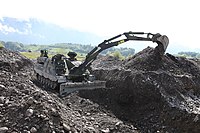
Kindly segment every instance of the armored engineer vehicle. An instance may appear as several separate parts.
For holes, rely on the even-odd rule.
[[[107,40],[105,40],[89,52],[83,62],[77,61],[76,60],[72,61],[61,54],[54,55],[52,58],[47,58],[49,57],[44,54],[42,57],[38,57],[37,62],[34,67],[34,70],[36,74],[37,78],[38,81],[42,84],[51,89],[54,89],[59,88],[59,93],[62,97],[63,96],[72,92],[80,90],[92,89],[101,88],[105,88],[105,81],[101,81],[95,80],[95,78],[93,74],[92,76],[88,70],[88,69],[93,61],[95,60],[100,52],[109,48],[117,45],[122,44],[130,40],[141,41],[150,41],[155,42],[159,45],[156,46],[158,50],[158,52],[157,50],[158,56],[163,56],[165,52],[169,42],[168,37],[164,35],[148,33],[140,32],[125,32],[125,33],[118,35]]]

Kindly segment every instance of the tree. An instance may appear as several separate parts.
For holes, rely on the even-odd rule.
[[[200,54],[199,52],[196,56],[196,58],[200,58]]]
[[[113,52],[109,54],[112,56],[117,57],[117,58],[122,60],[122,59],[126,58],[120,53],[122,52],[116,51]]]
[[[0,41],[0,48],[1,50],[4,46],[3,42]]]
[[[186,56],[185,55],[188,57],[195,57],[199,54],[195,52],[180,52],[177,54],[182,55]]]

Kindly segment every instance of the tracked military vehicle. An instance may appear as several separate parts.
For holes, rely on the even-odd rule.
[[[93,89],[101,88],[105,88],[105,81],[99,81],[95,79],[94,75],[91,75],[88,69],[94,60],[97,58],[98,54],[104,50],[114,46],[119,46],[117,45],[122,44],[130,40],[143,41],[150,41],[158,43],[157,47],[158,51],[157,50],[158,56],[163,56],[167,48],[169,42],[168,37],[164,35],[148,33],[140,32],[125,32],[125,33],[118,35],[107,40],[105,40],[89,52],[83,62],[77,61],[76,60],[72,61],[61,54],[54,55],[52,58],[48,58],[48,56],[44,56],[38,57],[37,62],[35,65],[34,70],[37,76],[37,80],[42,84],[51,89],[59,88],[59,93],[62,97],[63,96],[72,92],[80,90]]]

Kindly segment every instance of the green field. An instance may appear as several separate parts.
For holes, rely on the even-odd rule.
[[[84,60],[86,55],[93,49],[94,49],[94,46],[90,45],[75,44],[69,43],[60,43],[44,45],[32,44],[27,44],[25,45],[21,43],[15,42],[8,42],[0,41],[0,46],[4,47],[11,50],[21,52],[21,54],[31,59],[35,59],[40,56],[40,51],[43,50],[47,50],[48,52],[48,56],[51,57],[57,54],[62,54],[68,57],[67,54],[69,51],[78,53],[77,54],[77,59],[80,60]],[[117,48],[113,47],[111,48],[110,48],[101,52],[101,54],[105,55],[109,55],[118,57],[119,59],[123,59],[126,57],[128,57],[134,55],[135,50],[130,48]]]
[[[36,58],[40,56],[40,52],[20,52],[21,54],[30,59],[38,59]],[[77,58],[79,60],[84,60],[85,58],[86,57],[78,53]],[[49,53],[48,56],[51,57],[55,55],[56,54]],[[66,52],[64,55],[67,56]]]
[[[0,48],[3,48],[4,46],[0,41]]]
[[[40,56],[40,53],[38,52],[20,52],[21,54],[30,59],[35,59]]]

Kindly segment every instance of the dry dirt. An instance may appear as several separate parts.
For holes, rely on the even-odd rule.
[[[197,133],[200,131],[200,122],[199,118],[200,110],[200,102],[199,97],[200,91],[200,74],[199,61],[194,59],[188,59],[174,56],[167,54],[161,57],[157,55],[153,48],[148,47],[130,58],[122,61],[112,57],[107,56],[98,58],[92,65],[92,71],[98,79],[106,80],[107,89],[98,89],[90,91],[82,91],[73,93],[63,98],[59,97],[57,93],[52,91],[46,90],[35,81],[33,69],[33,62],[17,53],[4,49],[0,49],[0,133],[54,133],[77,132],[100,132],[107,133],[111,132],[138,133],[136,132],[149,133],[161,132],[168,133],[190,132]]]
[[[94,102],[89,99],[80,97],[77,92],[69,95],[63,98],[59,97],[57,93],[49,91],[43,90],[43,87],[38,84],[34,79],[33,64],[31,61],[17,53],[5,49],[1,49],[0,52],[0,133],[43,133],[54,133],[77,132],[102,132],[106,133],[111,132],[133,132],[137,133],[137,129],[131,124],[120,120],[112,113],[108,111],[102,106]]]

